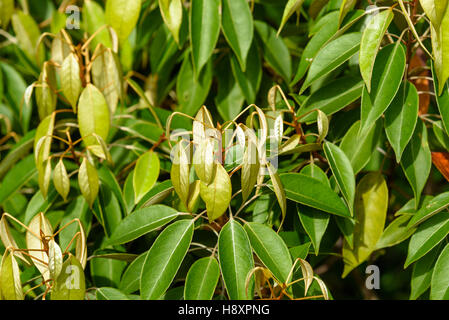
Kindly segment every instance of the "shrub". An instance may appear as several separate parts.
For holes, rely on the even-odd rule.
[[[448,193],[449,167],[449,39],[449,11],[447,1],[394,1],[314,0],[182,0],[30,1],[0,0],[0,131],[0,179],[1,235],[0,299],[251,299],[416,298],[449,299]]]

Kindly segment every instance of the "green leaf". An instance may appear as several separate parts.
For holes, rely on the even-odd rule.
[[[326,230],[329,223],[330,217],[328,213],[309,207],[297,203],[297,210],[299,218],[304,229],[312,242],[316,255],[318,255],[322,238]]]
[[[385,180],[381,174],[374,172],[365,175],[357,185],[356,192],[354,210],[356,221],[354,232],[354,240],[353,249],[348,248],[348,244],[345,242],[343,248],[343,260],[345,265],[342,277],[344,278],[351,271],[360,264],[367,259],[375,248],[378,241],[381,237],[384,228],[388,206],[388,189]]]
[[[395,152],[397,161],[399,164],[404,150],[411,138],[415,129],[418,118],[419,102],[419,97],[415,86],[409,82],[403,82],[399,90],[391,104],[385,113],[385,129],[387,137],[391,145]]]
[[[394,220],[387,226],[383,232],[381,237],[376,245],[376,250],[383,248],[390,247],[396,245],[409,238],[416,230],[416,228],[409,228],[408,226],[411,216],[407,215],[401,215]]]
[[[435,121],[432,126],[433,132],[438,141],[445,150],[446,148],[446,151],[449,151],[449,137],[446,132],[443,125],[442,121]]]
[[[280,236],[269,227],[265,225],[255,222],[245,223],[244,228],[249,238],[252,248],[264,265],[268,268],[275,278],[282,283],[286,283],[288,277],[293,265],[290,254],[286,245]]]
[[[344,203],[332,189],[326,184],[315,178],[303,174],[293,173],[284,173],[280,175],[280,179],[285,190],[286,197],[291,200],[329,213],[344,217],[351,217],[350,212]]]
[[[361,135],[367,134],[369,128],[374,125],[375,121],[384,113],[394,98],[400,86],[405,69],[406,63],[406,54],[403,46],[399,41],[395,44],[391,44],[380,50],[376,58],[373,71],[371,92],[367,92],[366,86],[362,93],[361,118]]]
[[[343,151],[339,147],[327,141],[324,145],[324,151],[330,167],[338,185],[352,214],[354,202],[355,188],[355,177],[353,169],[350,161]]]
[[[222,0],[222,27],[224,36],[235,54],[240,64],[242,71],[246,71],[246,63],[248,54],[254,35],[254,31],[253,18],[247,2],[246,0]]]
[[[447,82],[449,75],[449,57],[447,54],[449,47],[449,35],[447,32],[449,25],[449,10],[446,9],[442,17],[441,18],[441,22],[439,26],[431,24],[430,28],[431,30],[433,60],[434,62],[435,73],[438,79],[438,83],[435,83],[435,88],[438,90],[437,93],[438,96],[442,94],[446,82]]]
[[[212,256],[199,259],[191,266],[187,274],[186,279],[184,290],[184,300],[211,300],[214,294],[215,289],[219,279],[220,274],[220,270],[219,265],[216,259]]]
[[[360,121],[356,121],[351,127],[344,136],[340,145],[340,148],[344,151],[346,155],[350,160],[355,174],[361,171],[369,162],[371,157],[377,146],[380,133],[381,135],[382,126],[380,121],[377,121],[376,123],[369,131],[366,135],[360,135]]]
[[[179,35],[181,27],[182,21],[183,6],[181,0],[159,0],[159,7],[164,21],[168,28],[172,34],[175,41],[179,44]]]
[[[431,280],[435,264],[436,261],[440,252],[440,245],[438,245],[423,257],[416,262],[413,266],[412,277],[410,282],[411,286],[410,300],[415,300],[425,292],[429,288],[431,284]]]
[[[186,55],[183,62],[177,78],[176,91],[181,111],[192,116],[200,109],[208,94],[212,83],[212,63],[209,61],[205,66],[201,74],[195,77],[190,55]]]
[[[141,0],[128,1],[126,0],[108,0],[106,3],[105,15],[107,24],[108,24],[115,30],[120,41],[121,42],[125,41],[129,36],[136,25],[139,17],[141,6]]]
[[[409,244],[407,257],[404,266],[405,269],[412,263],[418,260],[426,254],[446,237],[449,233],[449,212],[444,211],[439,214],[432,217],[419,225],[416,231],[411,238]]]
[[[376,57],[378,51],[382,40],[387,29],[394,17],[392,9],[390,8],[374,15],[371,19],[363,32],[359,57],[359,61],[360,71],[369,93],[371,90],[371,78]]]
[[[288,83],[291,79],[292,67],[291,57],[287,47],[282,38],[276,36],[276,31],[270,26],[266,23],[262,21],[255,21],[254,24],[256,30],[259,36],[262,41],[263,46],[264,58],[269,65]]]
[[[141,236],[157,229],[165,225],[176,218],[179,214],[175,209],[162,205],[155,205],[137,210],[125,217],[115,229],[108,242],[108,244],[113,245],[129,242]]]
[[[348,60],[359,51],[361,38],[362,35],[359,31],[341,36],[334,40],[328,43],[322,48],[318,52],[312,62],[306,79],[300,91],[300,95],[304,91],[317,80],[331,72]]]
[[[0,300],[23,300],[24,296],[20,279],[20,272],[18,264],[12,252],[6,251],[3,255],[1,260],[0,271]]]
[[[95,167],[84,157],[78,173],[78,181],[81,192],[84,197],[88,203],[91,208],[98,194],[99,188],[99,180],[97,171]]]
[[[172,224],[161,233],[153,244],[147,255],[142,268],[142,274],[140,284],[140,290],[142,299],[151,300],[157,299],[164,294],[170,285],[174,278],[186,254],[192,240],[194,223],[193,220],[181,220]]]
[[[357,78],[351,76],[347,76],[333,80],[330,82],[310,95],[298,111],[298,116],[301,116],[301,121],[308,122],[313,121],[317,118],[317,113],[311,111],[317,108],[329,116],[339,111],[361,97],[364,82]]]
[[[434,215],[445,209],[449,206],[449,192],[445,192],[436,196],[427,203],[422,205],[422,206],[413,216],[410,221],[408,225],[409,229],[417,226]]]
[[[241,111],[245,98],[238,84],[234,78],[232,72],[229,72],[230,67],[230,63],[227,59],[221,61],[217,66],[216,70],[218,86],[217,94],[214,100],[217,107],[219,113],[224,120],[227,121],[233,120]]]
[[[1,0],[0,3],[0,26],[4,29],[6,30],[14,11],[14,0]]]
[[[301,56],[297,71],[293,81],[292,81],[290,85],[295,85],[306,73],[310,65],[319,51],[334,35],[338,29],[338,12],[334,11],[329,13],[322,18],[316,22],[326,21],[325,25],[320,28],[316,33],[308,42]]]
[[[62,91],[72,106],[75,113],[78,100],[80,94],[82,89],[82,85],[80,77],[80,69],[77,57],[73,52],[64,59],[61,69],[61,85]]]
[[[63,197],[64,201],[66,201],[70,190],[70,183],[68,175],[66,169],[62,160],[60,160],[56,166],[54,170],[54,173],[53,180],[55,188],[62,197]]]
[[[439,256],[436,262],[432,276],[431,282],[430,299],[433,300],[449,300],[449,277],[448,270],[447,266],[449,265],[449,244],[447,244]]]
[[[83,90],[79,99],[78,110],[78,117],[79,129],[84,142],[88,148],[90,148],[97,156],[100,151],[97,150],[101,147],[95,135],[97,135],[105,141],[107,139],[110,127],[110,112],[106,101],[102,93],[92,84],[88,84],[84,90]]]
[[[53,288],[51,292],[51,300],[84,300],[85,292],[85,278],[83,268],[78,260],[73,256],[69,254],[69,258],[63,263],[60,275],[56,280],[54,284]]]
[[[135,259],[131,263],[127,268],[123,274],[120,282],[119,289],[126,294],[130,294],[135,292],[139,290],[142,267],[145,261],[148,252],[144,252]]]
[[[449,82],[447,81],[441,85],[439,84],[439,80],[436,72],[435,65],[433,62],[432,67],[432,71],[434,84],[435,88],[442,86],[442,90],[435,96],[439,112],[440,113],[442,122],[446,132],[446,134],[449,134],[449,110],[445,106],[449,104]]]
[[[37,174],[37,170],[35,166],[34,160],[32,155],[29,155],[15,165],[5,176],[2,181],[2,184],[0,190],[0,204],[4,205],[2,204],[7,200],[16,192],[27,182],[33,177]]]
[[[16,11],[12,17],[12,26],[14,30],[18,44],[20,48],[26,55],[29,60],[35,61],[38,66],[42,65],[45,55],[44,48],[41,42],[37,47],[39,38],[41,34],[39,27],[36,22],[31,15],[25,13],[21,11]]]
[[[200,186],[200,195],[204,202],[206,203],[207,213],[209,221],[213,221],[223,215],[227,209],[231,200],[232,192],[232,188],[231,181],[228,174],[221,164],[216,163],[216,170],[215,175],[213,181],[209,185],[201,181]]]
[[[102,288],[97,288],[96,291],[96,299],[99,300],[130,300],[128,296],[124,293],[117,289],[113,288],[104,287]]]
[[[220,0],[194,0],[191,2],[190,21],[190,33],[192,52],[193,63],[196,76],[200,74],[203,67],[207,62],[211,56],[219,37],[221,21],[220,10],[219,11],[220,4]]]
[[[99,287],[117,287],[120,281],[121,275],[126,266],[126,261],[122,261],[114,259],[100,258],[102,257],[97,258],[97,257],[90,260],[90,270],[91,276],[94,286]],[[97,253],[97,251],[94,251],[94,257]]]
[[[92,36],[96,32],[105,25],[107,24],[105,14],[103,9],[96,1],[90,0],[85,0],[83,3],[82,13],[83,23],[84,28],[87,33]],[[105,28],[99,32],[92,40],[91,49],[94,50],[97,46],[100,43],[109,48],[113,47],[110,35],[108,30]]]
[[[135,169],[133,175],[133,185],[135,196],[134,200],[136,204],[142,199],[144,195],[150,191],[156,182],[158,178],[160,169],[160,163],[158,155],[152,151],[149,151],[140,156],[137,161]]]
[[[234,77],[242,92],[245,97],[246,102],[249,104],[256,102],[256,97],[260,87],[262,78],[262,65],[257,45],[255,40],[250,48],[248,55],[252,58],[247,60],[246,71],[242,71],[238,60],[235,55],[231,55],[231,65]]]
[[[304,1],[305,0],[289,0],[286,5],[283,14],[280,26],[278,30],[277,35],[279,35],[285,24],[290,17],[296,12],[297,12],[299,16],[299,13],[302,5]]]
[[[406,176],[414,192],[415,198],[417,199],[416,203],[419,203],[420,196],[427,180],[430,172],[432,162],[431,155],[427,139],[427,129],[422,121],[418,121],[415,131],[409,144],[404,151],[402,158],[401,165]]]
[[[253,257],[249,240],[244,228],[232,218],[229,221],[221,230],[218,241],[218,251],[221,270],[222,275],[228,295],[231,300],[247,300],[253,298],[254,286],[254,278],[253,276],[247,281],[248,276],[254,267]]]

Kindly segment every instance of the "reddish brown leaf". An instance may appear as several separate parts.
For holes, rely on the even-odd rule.
[[[432,152],[432,161],[435,166],[440,172],[449,183],[449,153],[447,152]]]

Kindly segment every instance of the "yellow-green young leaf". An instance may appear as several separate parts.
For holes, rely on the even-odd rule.
[[[66,169],[62,160],[60,160],[57,165],[56,165],[54,170],[53,181],[55,188],[59,194],[63,197],[64,201],[66,201],[70,190],[70,183],[68,175]]]
[[[272,185],[282,213],[283,219],[285,218],[287,208],[285,191],[284,190],[282,183],[278,174],[273,166],[269,161],[267,164],[267,168],[270,176]]]
[[[54,128],[55,114],[52,114],[43,119],[37,128],[34,143],[35,161],[38,168],[48,159],[50,152],[51,144],[52,140],[52,136]]]
[[[136,25],[138,20],[141,8],[141,0],[108,0],[106,4],[106,20],[108,24],[114,28],[120,41],[121,42],[125,41],[129,36]]]
[[[56,88],[56,80],[55,67],[49,62],[45,62],[36,87],[35,91],[36,101],[38,108],[38,112],[41,120],[42,120],[53,112],[56,108],[57,99]]]
[[[45,53],[42,43],[37,46],[41,33],[37,24],[34,20],[32,16],[21,11],[16,11],[12,17],[12,25],[20,48],[31,61],[37,62],[37,64],[39,67],[44,60]]]
[[[14,11],[14,0],[0,0],[0,26],[4,29],[6,30],[9,23],[11,19],[11,17]]]
[[[187,207],[187,201],[188,201],[190,182],[189,183],[190,173],[190,167],[188,158],[185,150],[181,143],[179,143],[174,147],[173,156],[174,154],[171,170],[171,180],[174,188],[179,197],[184,205]]]
[[[206,138],[205,140],[198,145],[193,157],[193,164],[197,175],[200,179],[203,182],[207,185],[211,183],[214,176],[216,167],[214,159],[214,140],[210,138]]]
[[[182,22],[182,18],[183,8],[181,0],[159,0],[159,7],[164,21],[168,28],[172,34],[175,42],[179,44],[179,33]]]
[[[18,246],[10,231],[9,226],[7,222],[7,215],[3,214],[0,220],[0,238],[5,248],[11,247],[12,248],[18,248]],[[28,265],[29,265],[29,261],[25,258],[23,254],[19,252],[16,252],[16,256],[22,260]]]
[[[61,74],[61,83],[62,91],[72,106],[72,107],[76,114],[76,106],[82,87],[80,76],[80,69],[77,57],[74,53],[72,53],[65,58],[62,65]]]
[[[343,0],[340,6],[339,17],[339,24],[341,24],[346,15],[354,8],[357,2],[357,0]]]
[[[24,298],[22,287],[20,280],[19,268],[16,260],[13,253],[12,254],[8,249],[4,254],[1,261],[0,270],[0,300],[23,300]]]
[[[193,141],[195,145],[200,145],[206,137],[206,132],[214,128],[213,121],[212,117],[208,109],[204,106],[198,111],[198,112],[195,117],[195,119],[193,123]]]
[[[216,169],[215,176],[212,182],[208,186],[205,182],[201,182],[200,191],[200,195],[203,200],[206,204],[207,214],[210,222],[218,218],[224,214],[230,203],[232,194],[232,188],[231,181],[228,174],[221,164],[216,163]]]
[[[92,35],[95,33],[106,24],[106,19],[105,14],[103,9],[96,1],[92,0],[85,0],[83,3],[82,13],[84,30],[90,35]],[[92,40],[91,47],[94,50],[100,42],[107,47],[112,47],[112,43],[110,35],[108,30],[104,28],[104,29],[97,34]]]
[[[242,164],[241,182],[242,194],[242,201],[245,202],[248,198],[255,186],[259,175],[260,166],[259,157],[256,145],[249,141],[246,149],[244,153]]]
[[[52,168],[50,159],[49,159],[44,162],[45,163],[38,167],[38,182],[40,190],[41,191],[44,198],[45,200],[47,197],[47,195],[50,183],[51,177]]]
[[[375,15],[374,15],[363,32],[359,56],[359,63],[361,74],[367,87],[369,93],[371,89],[371,77],[376,56],[384,35],[394,16],[392,9],[391,8]]]
[[[102,93],[92,84],[88,84],[81,94],[78,106],[78,120],[80,132],[84,142],[89,149],[90,146],[93,153],[98,154],[95,152],[99,145],[98,141],[93,134],[100,136],[105,142],[109,133],[110,123],[110,112],[106,101]]]
[[[80,233],[76,241],[76,247],[75,256],[81,264],[84,270],[87,260],[87,251],[86,238],[86,234],[84,230],[84,228],[80,220],[76,219],[77,222],[79,227]]]
[[[447,31],[449,27],[449,10],[446,10],[442,18],[441,23],[439,27],[431,25],[432,49],[433,49],[434,63],[435,68],[438,79],[439,86],[438,91],[438,95],[441,95],[445,84],[449,76],[449,34]]]
[[[189,191],[189,196],[187,202],[187,211],[190,212],[194,212],[197,210],[200,197],[201,184],[201,180],[197,180],[190,184]]]
[[[429,18],[432,24],[435,28],[439,28],[439,27],[444,16],[447,10],[448,1],[446,0],[421,0],[419,1],[424,11]]]
[[[51,300],[84,300],[85,290],[85,278],[83,268],[79,261],[73,256],[69,253],[69,257],[63,264],[59,276],[56,280],[52,288],[51,295]]]
[[[157,154],[152,151],[149,151],[140,156],[136,163],[136,167],[133,174],[133,184],[135,196],[135,202],[136,204],[142,199],[144,195],[150,191],[156,182],[159,176],[160,168],[160,162]]]
[[[305,0],[289,0],[286,5],[283,14],[280,26],[278,30],[277,35],[279,35],[282,29],[289,18],[296,12],[299,14],[300,9],[304,1]]]
[[[31,251],[28,252],[32,259],[33,263],[42,275],[44,280],[48,280],[50,277],[50,273],[48,265],[48,257],[47,252],[44,251],[45,247],[46,247],[42,240],[42,236],[49,237],[53,236],[53,231],[52,227],[50,223],[43,213],[39,213],[32,219],[28,226],[28,229],[26,233],[26,241],[27,249]]]
[[[51,46],[51,60],[59,65],[62,65],[66,57],[71,53],[71,49],[64,36],[62,32],[59,32],[53,40]],[[57,69],[57,72],[59,72],[59,69]]]
[[[97,171],[95,167],[85,158],[84,158],[82,163],[79,169],[78,178],[79,186],[82,194],[88,203],[91,208],[97,196],[99,189],[99,180]]]
[[[92,78],[94,85],[98,88],[100,88],[108,104],[111,115],[114,115],[116,110],[118,101],[123,99],[123,86],[121,65],[117,56],[111,49],[100,44],[97,48],[94,53],[95,58],[92,63]]]
[[[329,126],[329,120],[326,114],[320,110],[317,110],[317,124],[319,139],[319,141],[323,141],[327,135],[328,134]]]
[[[49,267],[50,277],[53,279],[57,279],[57,278],[61,272],[63,263],[63,258],[61,249],[58,244],[57,245],[53,238],[48,243],[48,269]]]
[[[343,248],[343,258],[345,266],[343,273],[343,277],[368,258],[374,249],[383,232],[388,205],[388,189],[385,180],[382,175],[376,172],[372,172],[365,175],[357,185],[356,192],[354,210],[356,221],[353,235],[354,239],[353,249],[351,250],[345,241]]]

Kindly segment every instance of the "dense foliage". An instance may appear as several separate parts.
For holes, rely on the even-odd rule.
[[[0,299],[373,299],[449,299],[449,189],[449,11],[447,0],[380,1],[332,0],[0,0],[0,254]]]

